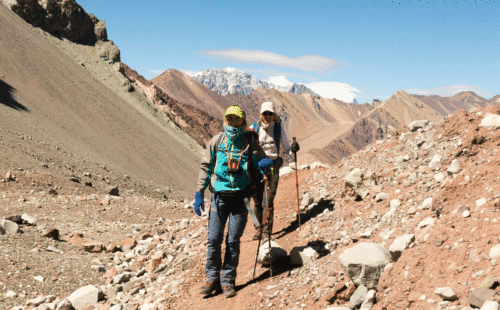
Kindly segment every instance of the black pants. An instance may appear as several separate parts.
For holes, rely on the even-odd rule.
[[[263,232],[269,234],[272,232],[273,221],[274,211],[274,199],[277,191],[279,179],[279,165],[275,163],[274,170],[274,175],[269,185],[268,205],[269,213],[269,223],[267,222],[267,218],[263,218],[265,202],[263,200],[265,188],[265,185],[263,181],[265,175],[259,175],[257,186],[257,191],[255,197],[253,198],[254,202],[254,211],[256,216],[258,220],[259,219],[261,226],[264,222]]]

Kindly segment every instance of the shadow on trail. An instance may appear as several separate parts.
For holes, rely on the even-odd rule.
[[[7,107],[14,108],[12,109],[28,112],[30,111],[24,106],[15,100],[14,101],[13,94],[15,90],[15,89],[8,84],[1,80],[0,81],[0,104],[6,105]]]
[[[333,211],[335,204],[333,200],[327,199],[328,200],[321,199],[317,204],[317,205],[312,208],[304,213],[301,213],[301,225],[303,225],[311,219],[315,217],[321,213],[326,209]],[[286,227],[279,231],[273,233],[273,239],[279,239],[294,231],[299,228],[299,224],[298,219],[296,219],[290,223],[288,227]]]
[[[291,262],[290,257],[286,257],[277,262],[273,264],[272,272],[272,276],[275,277],[280,275],[286,272],[291,272],[295,268],[301,267],[299,266],[294,266]],[[252,284],[260,282],[271,277],[270,273],[270,269],[268,269],[258,276],[258,270],[256,271],[257,277],[253,279],[242,285],[237,285],[236,288],[237,291],[242,289]],[[269,265],[263,265],[262,268],[269,268]]]

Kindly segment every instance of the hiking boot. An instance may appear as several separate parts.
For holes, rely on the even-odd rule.
[[[222,287],[223,291],[223,294],[225,298],[230,298],[236,296],[236,291],[233,286],[224,286]]]
[[[200,288],[199,293],[205,296],[210,295],[220,290],[220,282],[218,281],[211,281],[213,282],[208,282],[203,286]]]
[[[258,228],[257,230],[256,228],[256,231],[253,237],[253,240],[259,240],[261,238],[262,232],[262,228]]]

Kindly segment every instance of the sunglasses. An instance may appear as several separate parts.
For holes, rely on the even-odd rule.
[[[261,113],[265,116],[270,116],[274,115],[274,113],[266,111],[266,112]]]
[[[236,121],[240,119],[241,119],[241,117],[234,115],[227,115],[226,118],[229,121]]]

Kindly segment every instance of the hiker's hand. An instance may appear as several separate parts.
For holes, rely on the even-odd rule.
[[[291,146],[291,152],[293,153],[297,153],[300,149],[300,148],[299,144],[295,141],[294,140]]]
[[[201,216],[201,211],[205,211],[204,204],[204,197],[202,193],[200,192],[196,192],[195,196],[194,209],[195,213],[199,216]]]
[[[266,171],[273,166],[274,161],[268,158],[263,158],[265,159],[260,160],[258,164],[258,166],[261,170]]]

